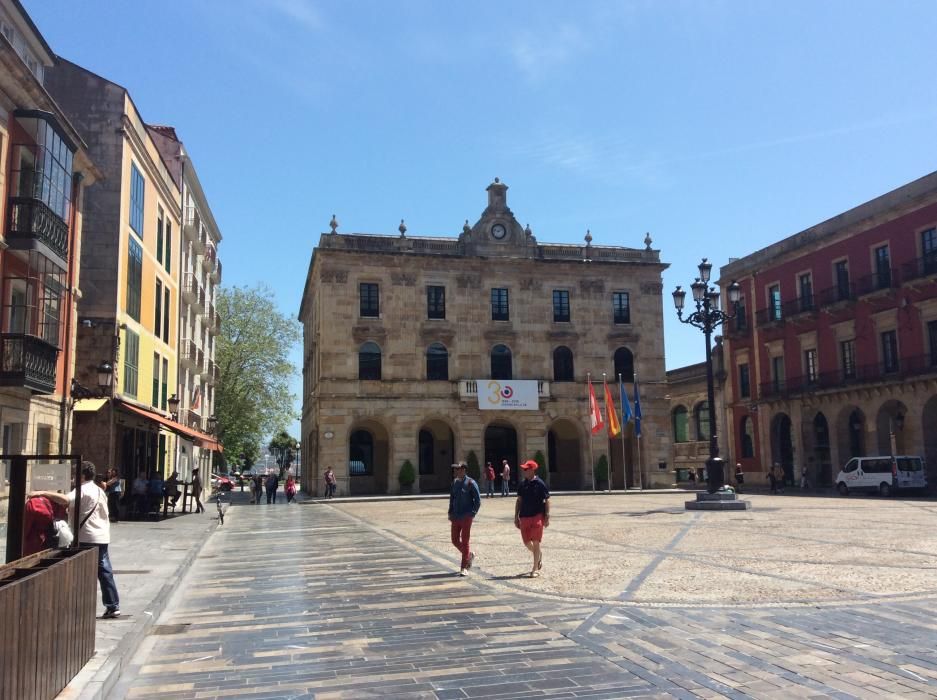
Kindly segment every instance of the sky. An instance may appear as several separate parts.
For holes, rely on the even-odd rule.
[[[669,370],[704,360],[703,334],[677,321],[669,294],[678,283],[688,288],[703,256],[719,267],[937,169],[937,90],[934,86],[937,3],[927,0],[703,0],[533,1],[490,2],[262,0],[22,0],[55,52],[127,88],[147,123],[174,125],[192,157],[223,235],[224,285],[269,284],[283,313],[296,317],[312,249],[335,213],[342,232],[395,233],[402,218],[411,236],[458,236],[465,218],[475,223],[486,204],[485,188],[496,176],[509,185],[508,205],[541,242],[579,243],[590,229],[594,244],[642,247],[646,232],[670,267],[663,273],[666,363]]]

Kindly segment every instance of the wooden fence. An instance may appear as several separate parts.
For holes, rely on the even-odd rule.
[[[92,546],[78,549],[47,550],[0,566],[0,699],[33,700],[51,700],[62,690],[93,655],[95,642],[98,549]]]

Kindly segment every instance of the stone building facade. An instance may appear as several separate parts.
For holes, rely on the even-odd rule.
[[[773,462],[783,467],[789,481],[796,481],[805,467],[809,483],[828,487],[849,457],[900,454],[925,456],[930,484],[937,481],[937,321],[937,171],[722,267],[720,286],[737,279],[742,288],[743,314],[729,326],[725,341],[730,441],[745,469],[761,479]]]
[[[303,487],[312,494],[322,492],[322,474],[330,464],[337,474],[340,494],[397,493],[399,468],[408,459],[417,471],[416,492],[448,490],[451,463],[476,457],[480,465],[508,460],[516,477],[518,461],[543,453],[552,488],[592,488],[592,460],[607,454],[616,486],[669,482],[670,435],[664,371],[661,274],[665,267],[647,237],[644,249],[592,246],[588,233],[584,245],[540,244],[507,207],[507,186],[496,179],[488,188],[488,205],[474,226],[467,222],[458,238],[409,237],[402,222],[397,236],[338,233],[334,217],[331,233],[323,234],[312,256],[299,316],[304,328]],[[627,471],[622,469],[622,443],[589,432],[587,372],[601,397],[602,372],[611,379],[621,372],[628,383],[636,371],[640,379],[644,434],[639,442],[625,430]]]

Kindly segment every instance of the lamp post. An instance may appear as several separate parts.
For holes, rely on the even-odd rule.
[[[174,394],[167,400],[168,409],[171,415],[172,419],[178,421],[178,415],[180,400],[177,395],[178,394]]]
[[[890,436],[890,446],[893,465],[896,464],[895,459],[897,454],[896,437],[896,432],[902,432],[904,427],[904,420],[905,416],[898,410],[895,414],[889,417]]]
[[[734,280],[728,288],[728,294],[733,313],[723,312],[719,307],[720,293],[717,287],[709,286],[712,264],[704,257],[698,267],[699,277],[690,285],[696,310],[683,318],[686,292],[678,285],[673,293],[673,297],[678,319],[703,331],[705,338],[705,354],[710,436],[709,455],[707,462],[708,492],[712,494],[725,485],[724,461],[719,456],[712,357],[712,334],[715,329],[736,316],[740,297],[740,285]]]

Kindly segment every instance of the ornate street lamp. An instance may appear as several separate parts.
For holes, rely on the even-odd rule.
[[[674,304],[680,321],[698,328],[703,331],[705,337],[707,390],[710,432],[709,459],[707,460],[708,492],[712,494],[725,485],[725,475],[724,462],[719,456],[714,388],[714,376],[712,362],[712,335],[714,330],[737,315],[740,296],[740,285],[734,280],[728,288],[728,296],[732,311],[731,315],[719,309],[720,293],[717,287],[709,287],[712,264],[704,257],[698,267],[699,277],[690,285],[696,309],[684,319],[683,315],[686,297],[686,292],[678,285],[673,293]]]
[[[168,408],[173,420],[178,420],[178,415],[180,400],[176,394],[173,394],[167,401]]]
[[[207,427],[208,433],[214,435],[216,431],[217,427],[218,419],[214,416],[210,416],[207,420]]]

